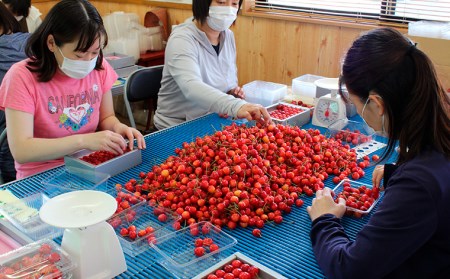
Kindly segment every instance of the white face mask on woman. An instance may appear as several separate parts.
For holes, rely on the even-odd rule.
[[[365,103],[362,110],[361,115],[361,117],[365,124],[372,129],[373,132],[378,135],[384,137],[388,137],[388,134],[386,130],[385,129],[385,115],[383,114],[381,118],[381,131],[376,131],[371,127],[368,124],[364,118],[364,113],[366,106],[368,103],[370,99],[368,98]]]
[[[57,47],[64,59],[62,64],[59,66],[61,70],[62,71],[68,76],[75,79],[81,79],[85,77],[91,72],[94,70],[98,57],[98,56],[88,61],[80,60],[73,60],[65,57],[59,47]]]
[[[236,20],[237,16],[238,9],[233,7],[227,6],[210,6],[209,11],[209,15],[207,18],[207,22],[208,26],[214,30],[219,32],[224,31],[229,28],[235,20]]]

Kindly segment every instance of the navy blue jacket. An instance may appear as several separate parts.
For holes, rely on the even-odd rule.
[[[366,278],[450,278],[450,161],[442,154],[435,151],[428,151],[399,166],[387,181],[385,176],[386,189],[384,197],[369,221],[357,235],[355,241],[350,241],[338,219],[334,215],[328,214],[319,217],[312,223],[311,238],[314,252],[319,265],[327,278],[339,279]]]

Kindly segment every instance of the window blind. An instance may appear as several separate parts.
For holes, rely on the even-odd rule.
[[[450,0],[345,0],[341,1],[329,0],[313,1],[315,0],[246,0],[251,12],[259,12],[291,17],[308,18],[315,18],[334,21],[352,22],[366,24],[395,25],[405,25],[410,22],[419,20],[450,21]]]

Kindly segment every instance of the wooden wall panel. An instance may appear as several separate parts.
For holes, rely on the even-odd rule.
[[[55,4],[59,2],[60,1],[54,1],[42,2],[38,2],[36,3],[32,1],[32,5],[39,9],[39,10],[42,14],[42,18],[46,16],[49,11]]]
[[[282,83],[290,84],[293,78],[306,74],[312,74],[330,77],[335,77],[339,74],[341,60],[347,49],[362,30],[356,29],[297,22],[251,17],[240,16],[236,24],[232,29],[235,34],[238,52],[238,62],[239,80],[241,84],[257,79]]]

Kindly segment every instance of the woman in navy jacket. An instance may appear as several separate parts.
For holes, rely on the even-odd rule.
[[[450,100],[439,82],[432,64],[428,57],[398,31],[387,28],[371,30],[356,40],[348,51],[343,64],[341,79],[341,84],[345,84],[349,95],[341,91],[341,96],[345,99],[349,99],[356,105],[358,112],[368,125],[389,137],[388,145],[384,157],[388,157],[395,148],[396,143],[400,144],[396,165],[385,165],[384,172],[385,196],[368,222],[357,235],[355,240],[349,239],[339,221],[345,211],[345,203],[342,198],[338,203],[334,203],[329,187],[317,192],[316,196],[308,210],[312,221],[311,238],[314,252],[319,265],[327,278],[450,278]]]

